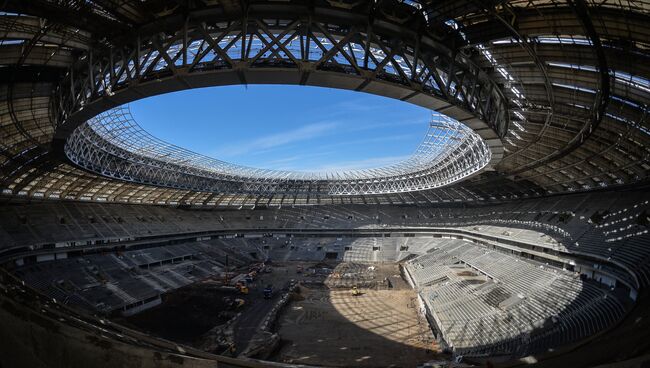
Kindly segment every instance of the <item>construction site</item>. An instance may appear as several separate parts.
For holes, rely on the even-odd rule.
[[[402,278],[398,264],[368,264],[348,262],[285,262],[267,264],[259,263],[209,276],[203,280],[161,295],[160,304],[131,315],[115,314],[113,321],[174,342],[192,346],[205,351],[223,355],[266,359],[283,363],[315,365],[346,366],[353,362],[356,366],[369,367],[385,366],[384,362],[391,362],[392,366],[413,366],[449,354],[442,354],[417,299],[417,294]]]
[[[381,264],[369,265],[342,263],[331,269],[331,273],[320,281],[318,276],[308,275],[289,305],[285,307],[276,324],[276,330],[281,339],[281,347],[271,356],[272,360],[287,363],[344,367],[353,364],[360,367],[377,367],[382,366],[411,367],[442,356],[426,320],[418,309],[417,294],[401,279],[397,264]]]

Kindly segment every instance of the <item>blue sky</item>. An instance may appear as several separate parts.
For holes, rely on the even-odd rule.
[[[196,89],[157,96],[131,103],[131,111],[136,121],[154,136],[202,154],[241,165],[265,168],[304,171],[333,171],[377,167],[400,161],[408,157],[422,140],[431,114],[427,109],[392,99],[357,92],[315,87],[274,85],[251,85]]]

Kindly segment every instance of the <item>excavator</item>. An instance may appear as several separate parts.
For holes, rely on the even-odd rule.
[[[235,287],[238,291],[241,294],[246,295],[249,293],[249,289],[244,282],[237,282],[235,286]]]
[[[245,300],[240,298],[238,298],[224,297],[223,300],[228,310],[235,310],[240,308],[244,306],[245,304]]]

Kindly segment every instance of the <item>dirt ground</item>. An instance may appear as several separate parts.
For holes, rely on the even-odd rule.
[[[282,338],[281,346],[269,360],[336,367],[414,367],[421,363],[442,357],[425,319],[418,315],[416,294],[400,277],[397,265],[373,265],[372,272],[367,268],[372,265],[337,263],[290,262],[273,264],[273,272],[261,274],[250,287],[251,293],[242,297],[247,300],[245,306],[237,311],[243,313],[235,326],[235,340],[238,351],[243,351],[264,317],[282,294],[283,286],[293,280],[301,281],[300,294],[284,308],[274,328]],[[120,318],[122,323],[170,340],[195,345],[199,337],[211,328],[228,320],[220,312],[227,308],[222,301],[224,296],[239,297],[205,284],[198,283],[166,294],[161,305],[127,318]],[[277,291],[272,301],[262,298],[262,289],[270,283]],[[362,296],[351,296],[350,287],[356,284],[373,286],[360,289]],[[305,270],[301,273],[296,272],[299,267]]]
[[[248,296],[239,295],[233,292],[225,292],[213,286],[199,283],[175,290],[165,295],[162,304],[129,317],[118,317],[115,321],[129,326],[133,326],[141,330],[169,340],[193,345],[199,337],[213,327],[226,322],[231,316],[220,312],[228,310],[224,302],[223,297],[249,299]]]
[[[414,367],[418,364],[441,357],[438,353],[438,348],[427,323],[416,311],[417,303],[415,292],[407,287],[399,287],[391,289],[360,289],[363,295],[353,296],[348,288],[331,289],[325,286],[302,286],[300,295],[286,307],[276,326],[283,341],[281,347],[271,359],[281,362],[343,367]],[[379,270],[377,277],[381,279],[387,276],[398,274],[397,267]]]
[[[242,313],[235,326],[235,342],[238,351],[243,351],[258,328],[263,319],[282,295],[282,289],[293,279],[304,279],[305,274],[297,274],[298,266],[308,267],[314,263],[290,263],[288,264],[273,264],[273,272],[259,274],[257,279],[249,286],[250,294],[242,295],[232,291],[225,291],[213,284],[205,283],[197,283],[166,293],[161,304],[129,317],[114,317],[113,319],[117,322],[165,339],[199,347],[202,335],[215,326],[225,323],[237,313]],[[226,297],[231,299],[240,298],[245,300],[244,306],[234,309],[227,306],[224,300]],[[273,298],[269,301],[263,298],[263,289],[268,285],[272,285],[275,291]]]

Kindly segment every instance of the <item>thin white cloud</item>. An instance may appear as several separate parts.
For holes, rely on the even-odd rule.
[[[256,151],[263,151],[282,146],[295,142],[308,140],[328,135],[334,132],[334,128],[338,125],[336,122],[330,122],[326,123],[316,123],[303,126],[296,129],[272,134],[263,137],[259,137],[249,140],[240,142],[220,147],[211,155],[218,158],[225,157],[234,157],[247,154]]]
[[[409,112],[407,117],[404,117],[404,111],[391,109],[392,104],[396,101],[390,98],[379,98],[380,96],[365,94],[362,93],[360,96],[318,108],[314,112],[325,118],[335,119],[339,121],[347,121],[345,128],[352,131],[370,129],[381,127],[400,127],[410,125],[419,125],[426,126],[430,120],[430,111],[424,108],[420,111],[415,111]],[[372,118],[372,123],[367,122],[360,124],[358,117],[353,120],[348,120],[349,114],[360,115],[364,113]]]
[[[273,166],[284,164],[297,161],[301,159],[303,157],[299,155],[296,156],[286,157],[285,157],[273,160],[267,161],[264,167],[268,167]]]
[[[401,134],[399,135],[388,135],[376,137],[370,137],[358,139],[341,140],[319,146],[318,149],[325,149],[329,151],[340,149],[340,147],[359,146],[363,145],[368,146],[375,145],[379,143],[403,141],[412,141],[414,142],[413,146],[408,148],[414,151],[420,143],[421,141],[420,137],[416,134]]]
[[[362,168],[377,167],[403,160],[409,157],[408,155],[391,156],[376,158],[367,158],[350,161],[338,161],[333,163],[329,162],[334,157],[340,157],[339,147],[349,146],[370,145],[379,143],[400,141],[417,139],[417,135],[409,134],[399,135],[355,139],[328,144],[316,146],[308,153],[296,154],[295,145],[287,145],[280,147],[251,152],[249,156],[263,156],[253,162],[247,162],[244,164],[262,168],[282,170],[301,171],[331,171],[352,170]],[[336,168],[335,165],[342,163],[346,165],[343,169]],[[276,155],[280,151],[286,151],[289,150],[286,155]]]
[[[372,137],[352,140],[344,141],[337,142],[330,145],[325,145],[324,147],[346,146],[366,144],[377,143],[398,141],[405,140],[415,140],[418,144],[421,142],[417,141],[418,136],[411,134],[401,134],[399,135],[388,135],[376,137]],[[415,147],[412,148],[415,149]]]
[[[357,160],[352,160],[335,162],[320,166],[312,167],[305,167],[306,171],[319,172],[336,172],[383,167],[389,165],[408,159],[411,155],[400,155],[398,156],[388,156]],[[302,169],[295,168],[293,169],[303,171]]]
[[[296,166],[292,163],[300,162],[304,162],[308,159],[312,158],[311,159],[324,156],[328,156],[337,153],[333,151],[323,151],[310,154],[288,156],[279,158],[264,162],[260,162],[259,165],[260,167],[272,169],[287,169],[291,164],[291,168]]]

